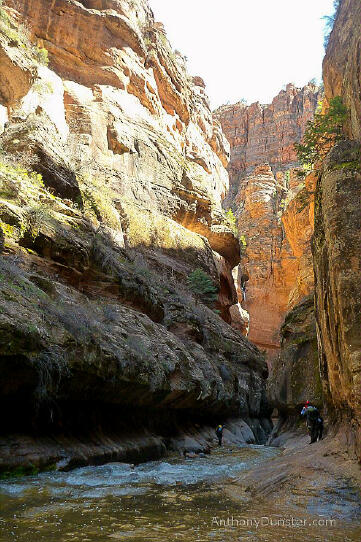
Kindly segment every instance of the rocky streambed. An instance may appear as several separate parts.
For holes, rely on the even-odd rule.
[[[293,453],[288,450],[257,445],[227,446],[221,449],[214,449],[212,454],[192,459],[184,459],[177,456],[134,466],[122,463],[83,467],[70,472],[50,472],[23,478],[4,480],[0,483],[1,529],[5,541],[49,542],[65,542],[69,541],[96,542],[116,540],[136,541],[153,540],[160,542],[172,540],[191,541],[275,541],[283,540],[354,541],[360,540],[360,495],[350,479],[343,481],[331,474],[325,475],[321,487],[318,478],[302,492],[289,475],[287,490],[279,484],[283,461]],[[262,492],[257,476],[261,476],[263,481]],[[298,446],[305,449],[304,443],[298,441]]]

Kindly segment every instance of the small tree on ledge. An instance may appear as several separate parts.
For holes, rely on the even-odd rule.
[[[218,295],[218,290],[211,279],[202,269],[198,268],[188,275],[187,282],[190,288],[195,296],[197,300],[207,305],[213,305],[217,300]]]
[[[343,126],[347,118],[348,111],[342,101],[342,97],[338,96],[330,100],[329,109],[324,115],[320,112],[316,113],[313,121],[309,121],[304,135],[303,140],[300,144],[295,144],[295,148],[300,162],[311,169],[317,161],[322,160],[332,147],[339,141],[344,139]]]

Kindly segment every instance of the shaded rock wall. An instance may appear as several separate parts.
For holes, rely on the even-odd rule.
[[[323,73],[325,89],[325,110],[332,97],[341,96],[349,111],[349,117],[344,127],[345,139],[333,148],[310,180],[315,188],[315,202],[309,208],[310,218],[314,212],[314,234],[312,242],[315,289],[315,312],[318,349],[318,364],[314,354],[315,330],[312,321],[312,310],[306,310],[306,304],[297,305],[287,316],[282,331],[284,337],[280,357],[274,364],[269,385],[269,394],[272,401],[281,411],[289,414],[307,398],[324,407],[331,423],[340,422],[345,438],[344,445],[351,453],[354,449],[360,458],[361,448],[361,419],[360,400],[361,396],[360,363],[361,350],[360,337],[360,237],[361,233],[360,152],[360,91],[361,87],[360,70],[360,46],[359,23],[361,14],[359,2],[341,0],[323,64]],[[297,231],[286,211],[282,218],[285,228]],[[298,351],[307,346],[301,358]],[[298,252],[298,248],[292,243],[294,252]],[[322,396],[320,390],[320,378],[322,386]]]
[[[287,315],[281,329],[281,351],[279,357],[274,361],[270,378],[267,385],[268,395],[271,403],[282,416],[298,416],[300,411],[306,400],[310,400],[320,409],[323,405],[323,399],[321,379],[319,368],[318,351],[315,316],[314,315],[314,295],[312,294],[292,309]]]
[[[315,271],[316,315],[318,328],[321,372],[327,392],[328,403],[335,418],[345,417],[354,429],[359,453],[361,441],[361,382],[360,378],[361,358],[360,328],[361,308],[360,280],[361,276],[360,256],[361,226],[361,206],[360,143],[345,141],[334,147],[324,162],[322,175],[316,193],[315,234],[313,244]]]
[[[359,22],[361,15],[361,3],[348,0],[341,0],[323,64],[323,73],[327,103],[335,96],[341,96],[349,111],[349,119],[345,126],[345,140],[333,148],[323,163],[321,176],[317,185],[315,213],[315,235],[313,245],[313,252],[315,269],[316,313],[319,341],[321,371],[329,407],[335,419],[344,417],[352,428],[357,452],[361,457],[361,383],[360,379],[361,363],[360,324],[361,305],[360,274],[361,207],[360,176],[361,109],[360,44]]]
[[[259,351],[230,325],[230,309],[238,303],[231,270],[240,260],[239,242],[225,220],[220,203],[228,188],[227,165],[230,147],[212,116],[202,80],[187,75],[184,58],[172,50],[162,25],[156,22],[146,1],[81,2],[60,0],[50,3],[34,0],[24,3],[8,0],[8,14],[0,20],[0,33],[1,69],[9,91],[1,90],[0,222],[2,234],[0,337],[1,397],[3,408],[12,413],[5,431],[60,432],[71,428],[71,405],[76,403],[80,421],[90,410],[109,413],[113,408],[137,411],[136,425],[142,428],[150,413],[162,420],[165,413],[176,420],[240,415],[248,419],[258,435],[265,437],[257,420],[269,416],[265,396],[266,365]],[[194,299],[186,278],[196,268],[201,268],[220,290],[217,307],[222,316]],[[51,60],[47,67],[44,46]]]
[[[61,433],[49,436],[30,436],[26,434],[18,434],[2,440],[1,469],[11,473],[12,469],[33,475],[35,469],[42,470],[50,468],[62,471],[68,471],[76,467],[88,465],[97,465],[109,462],[140,463],[146,461],[159,459],[168,453],[209,453],[213,447],[218,445],[213,424],[209,425],[205,422],[202,426],[186,419],[180,420],[172,417],[160,420],[156,418],[152,430],[145,426],[140,425],[133,412],[127,412],[126,424],[124,420],[124,411],[118,411],[113,407],[111,417],[117,416],[117,423],[111,425],[110,431],[104,431],[104,419],[102,419],[102,429],[99,425],[99,416],[94,416],[93,410],[89,411],[93,425],[87,432],[80,432],[70,437]],[[227,426],[224,430],[223,441],[224,445],[237,447],[264,441],[270,430],[270,421],[263,419],[262,424],[249,420],[252,427],[239,418],[227,419]],[[72,404],[73,409],[78,405]]]

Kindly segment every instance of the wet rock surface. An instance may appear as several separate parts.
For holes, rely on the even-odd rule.
[[[181,424],[187,417],[199,421],[205,416],[240,415],[244,417],[267,417],[269,413],[265,397],[266,366],[257,349],[210,310],[200,305],[194,309],[185,307],[179,299],[175,290],[163,294],[163,286],[154,281],[151,289],[147,280],[130,272],[127,282],[114,284],[119,297],[89,297],[70,286],[47,279],[4,260],[1,264],[2,279],[1,328],[2,406],[10,413],[3,427],[2,446],[2,470],[9,462],[15,465],[25,459],[19,447],[7,448],[11,442],[5,435],[16,430],[60,435],[60,448],[64,431],[70,439],[80,431],[87,442],[95,427],[127,436],[127,419],[131,428]],[[35,439],[27,441],[36,456],[52,457],[51,444],[48,452],[38,453]],[[90,447],[85,456],[100,455],[107,461],[107,451],[92,452]],[[128,306],[122,305],[120,299],[129,299]],[[127,268],[126,264],[121,275],[123,282]],[[176,321],[183,325],[181,336]],[[105,443],[100,431],[99,436],[101,446]],[[153,444],[145,439],[145,449]],[[17,318],[21,306],[22,319]],[[117,443],[120,437],[110,437]],[[157,441],[155,447],[162,448]]]
[[[45,474],[28,482],[5,483],[0,500],[11,520],[9,536],[24,540],[48,540],[52,528],[59,540],[76,540],[83,528],[89,541],[104,535],[117,539],[149,540],[149,524],[157,540],[168,540],[175,520],[179,539],[209,536],[209,519],[233,510],[279,518],[281,509],[287,516],[305,509],[308,523],[302,530],[270,531],[244,528],[241,535],[251,540],[305,539],[308,534],[325,541],[360,540],[358,474],[353,451],[360,451],[360,327],[359,286],[360,180],[359,121],[359,37],[355,29],[360,9],[347,0],[342,1],[325,62],[326,102],[340,93],[351,113],[346,132],[352,140],[337,144],[323,164],[322,175],[297,176],[293,143],[300,139],[320,97],[313,84],[299,90],[289,84],[269,106],[236,104],[217,112],[231,143],[231,188],[227,200],[229,147],[215,116],[211,113],[203,79],[187,75],[184,56],[170,47],[165,30],[143,0],[21,2],[6,0],[0,23],[0,334],[1,402],[5,418],[0,437],[0,470],[17,474],[50,467],[65,471],[81,465],[126,461],[134,465],[103,467],[97,472],[116,483],[94,480],[92,467],[67,479],[61,474]],[[326,439],[313,447],[294,416],[301,403],[309,398],[322,406],[318,366],[319,360],[326,409]],[[246,443],[264,444],[272,429],[265,384],[268,371],[263,355],[242,333],[273,354],[280,350],[278,330],[288,311],[282,330],[282,353],[273,366],[269,395],[282,416],[268,441],[278,448],[245,448]],[[218,303],[205,303],[190,287],[189,274],[199,268],[218,291]],[[231,455],[214,449],[214,425],[231,416],[239,420],[227,422],[223,437]],[[336,513],[343,523],[322,534],[312,521]],[[234,229],[221,207],[234,203],[242,249]],[[211,524],[213,540],[234,540],[240,533],[220,530]],[[158,459],[172,451],[178,455],[169,462],[134,466],[145,459]],[[315,284],[313,278],[310,245],[314,220]],[[310,298],[315,287],[315,322]],[[175,486],[171,491],[158,490],[165,485]],[[27,33],[20,24],[31,24]]]
[[[90,465],[101,465],[112,462],[132,462],[137,464],[177,454],[189,458],[200,458],[208,455],[218,442],[215,435],[215,427],[190,423],[185,417],[190,413],[185,413],[184,418],[175,415],[166,417],[164,413],[148,411],[148,425],[145,412],[140,413],[138,421],[134,416],[129,420],[131,414],[126,412],[128,419],[121,424],[121,419],[126,414],[113,408],[111,415],[118,419],[118,423],[104,423],[104,420],[92,420],[95,427],[88,427],[85,418],[83,430],[63,431],[58,430],[46,435],[12,434],[1,439],[1,458],[0,467],[2,477],[45,470],[70,471],[78,467]],[[265,443],[271,428],[270,421],[247,418],[247,424],[244,420],[233,419],[226,420],[224,431],[224,446],[242,446],[248,444]],[[79,405],[74,406],[79,409]],[[158,419],[162,416],[163,420]]]

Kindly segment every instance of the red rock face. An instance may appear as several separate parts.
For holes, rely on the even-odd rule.
[[[244,308],[249,314],[249,339],[268,352],[271,357],[278,352],[280,345],[279,331],[286,313],[313,291],[313,273],[310,241],[313,232],[315,176],[311,174],[304,180],[297,176],[296,170],[292,171],[288,180],[281,174],[274,176],[270,167],[267,163],[256,168],[254,172],[243,180],[236,200],[238,219],[238,227],[243,245],[241,263],[238,269],[238,294]],[[248,327],[247,318],[244,318],[244,330]]]
[[[313,276],[310,240],[313,229],[313,183],[309,179],[306,184],[296,173],[294,169],[298,164],[293,144],[301,140],[308,121],[312,119],[320,97],[319,89],[310,83],[301,90],[290,84],[274,98],[270,105],[253,104],[249,106],[239,103],[220,107],[215,113],[231,146],[231,157],[228,169],[230,176],[230,190],[224,206],[232,206],[237,216],[239,233],[245,245],[241,264],[238,272],[239,292],[243,307],[249,314],[249,339],[271,354],[277,353],[280,345],[279,329],[287,312],[313,290]],[[241,286],[246,280],[246,297]],[[248,322],[244,321],[244,329],[248,329]]]
[[[301,140],[308,121],[312,119],[320,97],[319,89],[314,85],[310,83],[300,90],[291,83],[275,97],[270,105],[263,105],[258,102],[248,106],[240,102],[236,104],[221,106],[215,113],[221,124],[224,132],[231,145],[231,157],[229,167],[231,190],[228,200],[230,204],[239,187],[239,182],[257,166],[265,163],[269,163],[274,173],[298,165],[297,158],[294,148],[294,143]]]
[[[237,202],[240,207],[239,218],[239,232],[244,236],[246,245],[244,249],[239,276],[239,281],[243,298],[243,306],[250,314],[250,325],[249,338],[261,347],[271,351],[279,346],[278,333],[283,313],[287,305],[287,293],[288,289],[277,277],[280,264],[283,237],[281,224],[277,216],[277,212],[279,205],[281,187],[277,182],[269,165],[264,165],[256,168],[253,174],[246,178],[243,182],[237,197]],[[245,282],[246,286],[245,296],[242,286]]]

